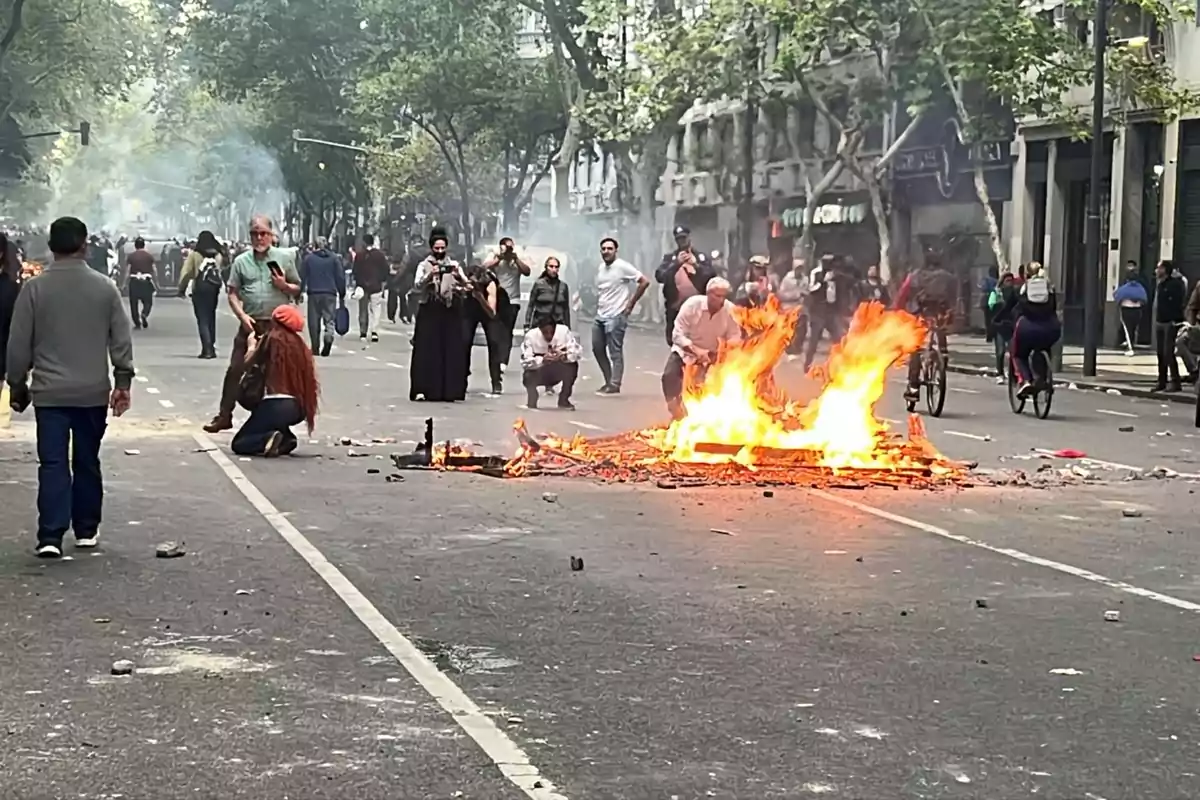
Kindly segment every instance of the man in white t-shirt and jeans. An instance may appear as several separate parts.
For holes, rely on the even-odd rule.
[[[597,311],[592,330],[592,349],[604,378],[604,384],[597,393],[603,395],[616,395],[620,393],[624,367],[623,344],[629,316],[649,286],[649,280],[626,260],[617,257],[618,243],[615,238],[607,237],[600,242],[602,260],[595,277],[595,287],[597,295]]]

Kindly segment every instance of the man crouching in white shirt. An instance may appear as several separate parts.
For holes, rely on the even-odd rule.
[[[705,296],[692,296],[681,305],[672,332],[672,349],[662,375],[662,387],[669,411],[674,419],[681,419],[686,415],[682,400],[685,365],[706,369],[716,359],[721,342],[737,343],[743,339],[742,331],[732,313],[734,304],[727,300],[731,285],[724,278],[716,277],[707,282]]]
[[[561,383],[557,405],[559,409],[574,410],[575,406],[569,401],[578,375],[581,346],[567,326],[556,323],[553,318],[540,317],[535,320],[535,326],[526,333],[522,345],[521,359],[523,370],[523,383],[527,392],[527,407],[535,410],[538,406],[538,387],[551,388]]]

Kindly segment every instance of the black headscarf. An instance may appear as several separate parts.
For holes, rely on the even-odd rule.
[[[207,258],[214,257],[220,253],[220,246],[216,239],[215,235],[209,230],[204,230],[199,233],[197,240],[195,249]]]

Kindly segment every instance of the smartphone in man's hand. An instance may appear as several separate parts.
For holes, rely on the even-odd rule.
[[[279,277],[283,277],[284,273],[282,267],[278,263],[274,261],[270,261],[267,265],[271,273],[275,276]]]

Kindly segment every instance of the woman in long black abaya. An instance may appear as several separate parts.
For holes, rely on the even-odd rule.
[[[410,401],[450,402],[465,400],[468,368],[467,355],[462,345],[464,321],[464,304],[471,286],[461,267],[446,255],[447,238],[444,232],[435,229],[430,238],[431,255],[418,265],[414,285],[419,301],[414,328],[410,369]]]

